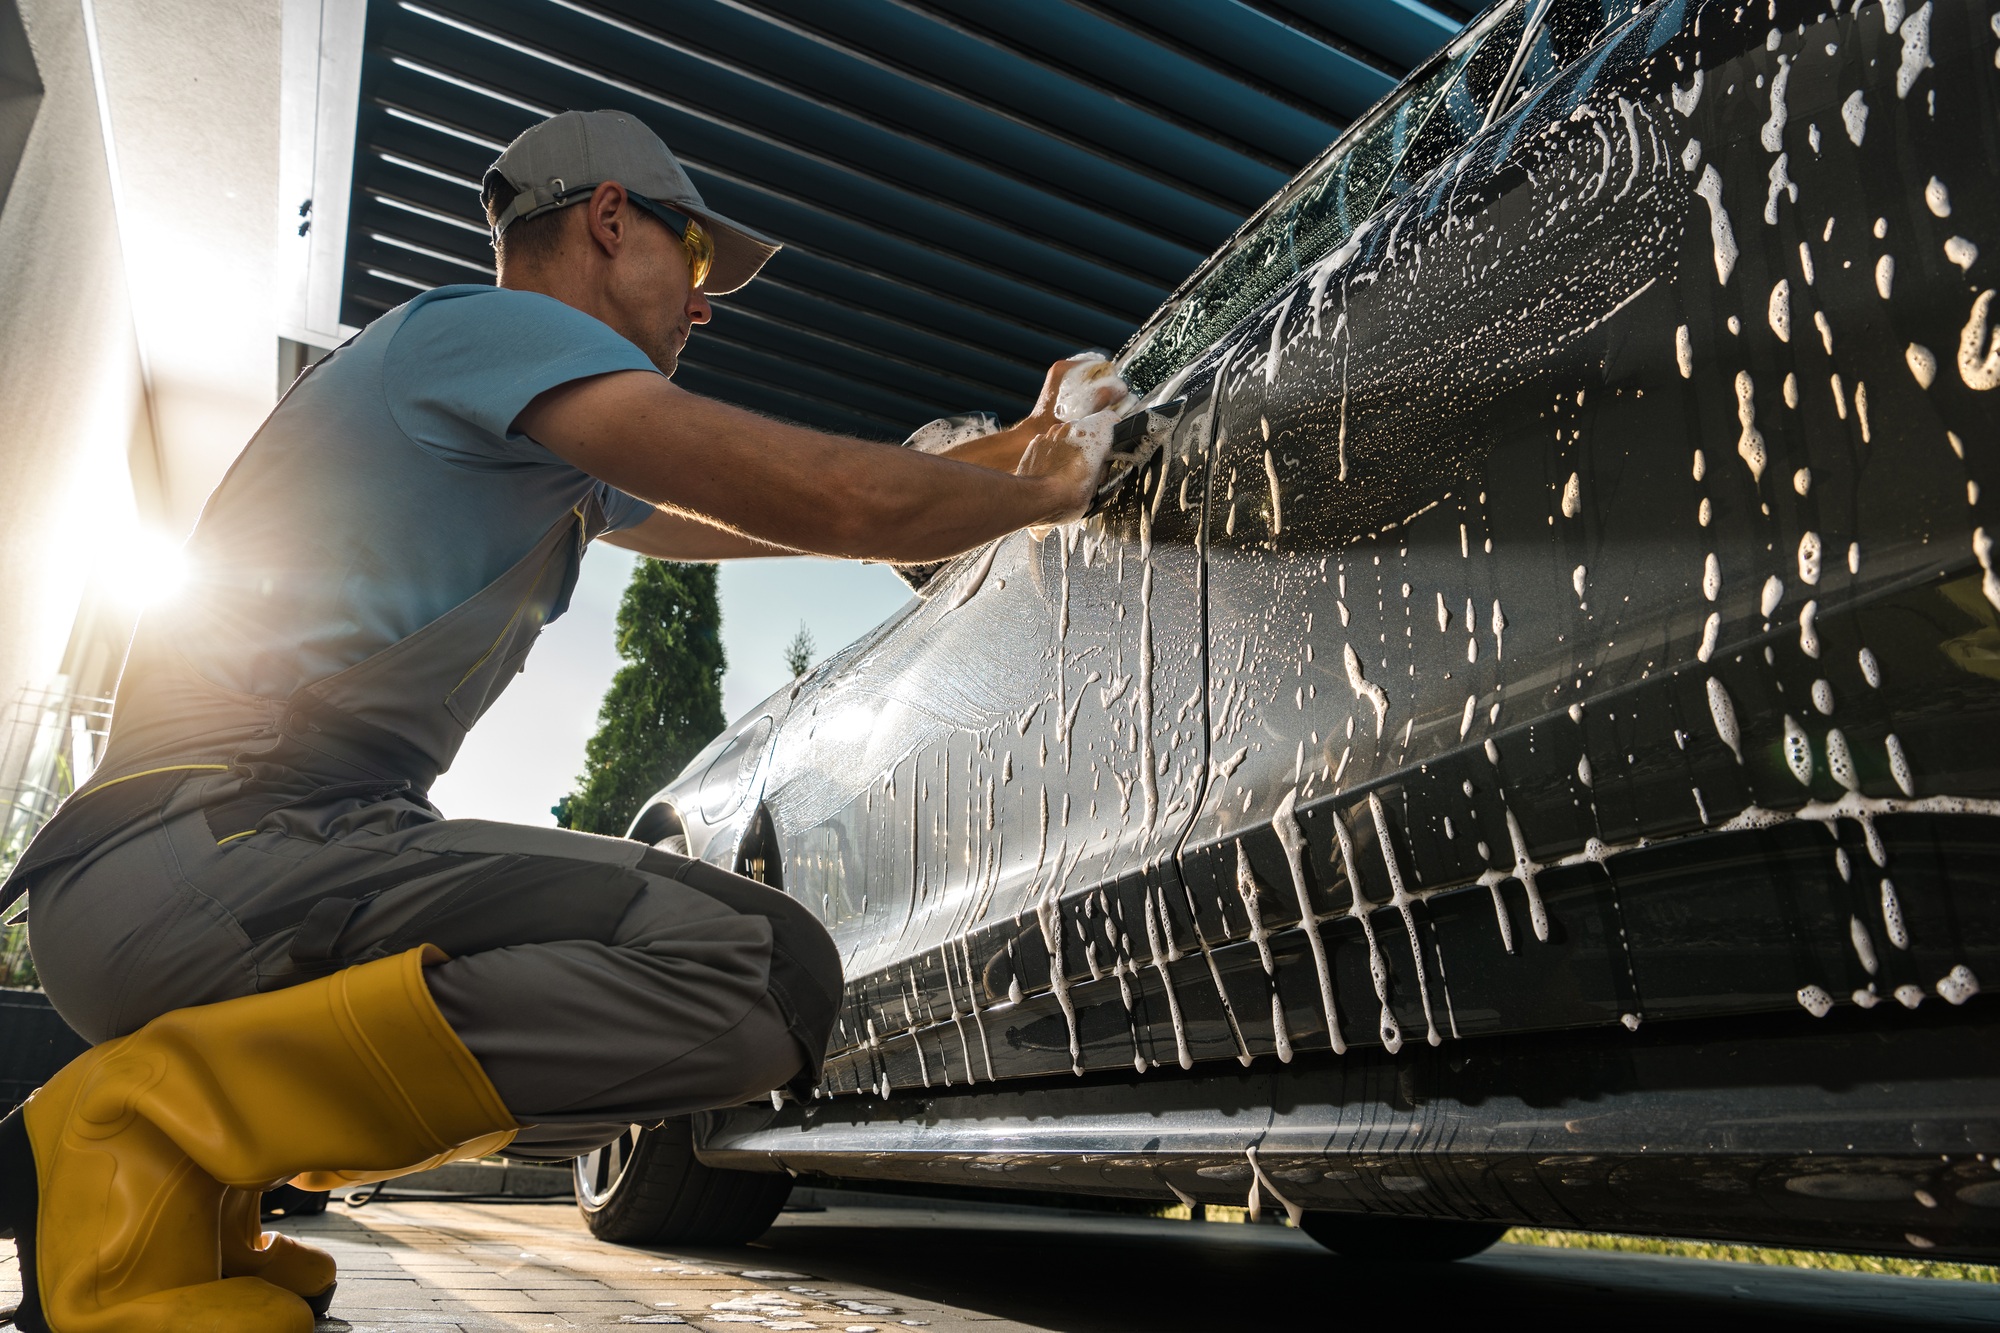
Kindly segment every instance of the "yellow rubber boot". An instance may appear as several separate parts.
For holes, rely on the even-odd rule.
[[[421,974],[424,962],[444,955],[421,948],[291,988],[164,1014],[127,1038],[95,1048],[63,1071],[0,1128],[0,1219],[21,1237],[24,1295],[20,1327],[32,1333],[308,1333],[314,1320],[304,1300],[257,1277],[220,1277],[221,1186],[260,1191],[269,1182],[315,1171],[395,1172],[518,1128],[479,1066],[440,1015]]]
[[[225,1187],[220,1206],[220,1270],[224,1277],[253,1276],[303,1298],[315,1316],[325,1316],[336,1287],[336,1266],[333,1257],[323,1250],[283,1234],[261,1229],[261,1190]]]
[[[439,1167],[457,1161],[472,1160],[499,1152],[515,1138],[517,1130],[506,1130],[474,1140],[411,1165],[391,1170],[347,1170],[307,1172],[294,1177],[289,1183],[298,1189],[323,1192],[394,1179]]]
[[[315,1320],[300,1297],[251,1276],[221,1280],[218,1231],[223,1188],[155,1126],[129,1111],[132,1066],[120,1059],[133,1037],[98,1046],[69,1065],[0,1124],[0,1220],[14,1232],[24,1293],[13,1323],[24,1333],[251,1333],[309,1333]]]

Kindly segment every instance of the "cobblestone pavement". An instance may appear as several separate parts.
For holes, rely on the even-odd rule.
[[[1040,1210],[970,1208],[911,1200],[895,1205],[788,1212],[760,1243],[744,1249],[652,1251],[608,1245],[590,1238],[569,1202],[505,1205],[399,1200],[298,1220],[287,1227],[334,1251],[342,1268],[341,1288],[321,1333],[438,1333],[674,1325],[715,1333],[747,1328],[875,1333],[1040,1330],[1097,1333],[1330,1328],[1354,1322],[1401,1329],[1438,1317],[1627,1330],[1879,1330],[2000,1327],[2000,1291],[1989,1285],[1759,1267],[1654,1256],[1503,1246],[1462,1264],[1400,1268],[1344,1263],[1295,1231],[1273,1226],[1209,1225]],[[0,1268],[0,1306],[11,1305],[19,1276],[10,1253]]]

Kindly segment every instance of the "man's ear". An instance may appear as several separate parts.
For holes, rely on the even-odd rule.
[[[586,228],[592,243],[609,255],[615,255],[626,238],[632,219],[633,209],[622,186],[616,182],[607,181],[597,186],[585,206]]]

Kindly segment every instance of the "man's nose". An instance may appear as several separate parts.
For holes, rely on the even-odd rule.
[[[711,320],[712,309],[705,294],[697,289],[691,292],[686,310],[691,324],[705,324]]]

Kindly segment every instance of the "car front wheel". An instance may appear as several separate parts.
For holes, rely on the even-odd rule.
[[[601,1240],[625,1244],[737,1245],[747,1243],[766,1231],[779,1214],[793,1186],[788,1174],[715,1169],[700,1162],[694,1153],[691,1118],[680,1116],[653,1127],[634,1126],[608,1146],[574,1160],[575,1192],[578,1206],[591,1233]]]
[[[1449,1262],[1477,1255],[1499,1241],[1509,1228],[1507,1224],[1449,1219],[1322,1212],[1305,1212],[1299,1223],[1300,1229],[1326,1248],[1346,1258],[1376,1262]]]

